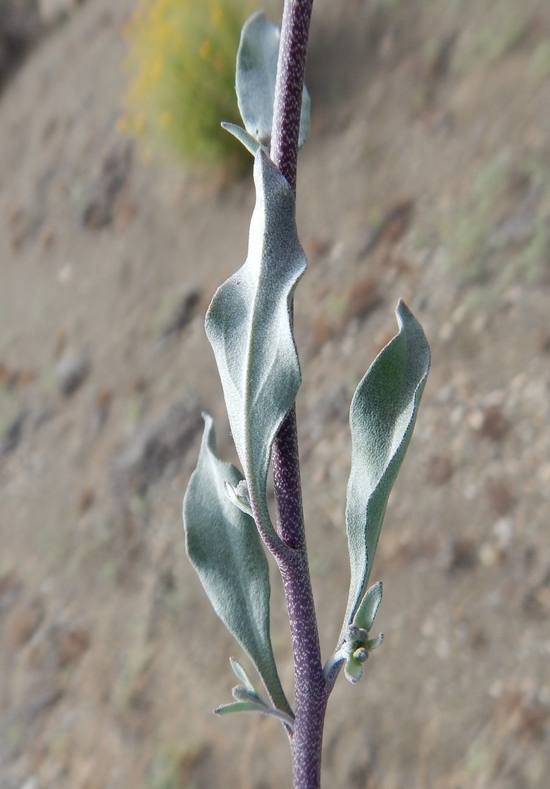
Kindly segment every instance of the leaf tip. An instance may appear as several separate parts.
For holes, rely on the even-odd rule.
[[[400,328],[403,326],[404,322],[408,320],[412,320],[416,321],[411,311],[406,304],[403,299],[399,298],[398,302],[395,310],[398,323]]]

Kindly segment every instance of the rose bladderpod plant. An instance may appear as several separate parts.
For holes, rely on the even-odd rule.
[[[312,0],[286,0],[281,31],[259,12],[244,24],[237,58],[236,91],[244,126],[225,125],[253,155],[256,203],[251,220],[247,261],[216,292],[206,316],[206,332],[213,349],[221,379],[231,430],[242,470],[217,457],[213,420],[205,414],[205,428],[197,465],[184,498],[183,513],[187,553],[218,616],[237,640],[262,680],[267,698],[259,692],[240,663],[231,658],[231,666],[240,683],[233,688],[233,701],[215,709],[220,714],[254,711],[279,718],[287,733],[292,753],[294,789],[317,789],[320,784],[322,732],[327,701],[341,668],[352,684],[360,680],[368,654],[382,643],[382,635],[370,635],[382,595],[382,584],[368,582],[389,495],[409,444],[430,364],[430,351],[421,327],[402,300],[397,306],[398,333],[378,355],[356,389],[350,408],[352,457],[345,515],[351,571],[350,586],[343,624],[333,653],[323,666],[309,571],[302,509],[295,409],[301,374],[293,333],[293,293],[306,269],[306,259],[298,238],[295,217],[296,156],[308,133],[310,101],[303,80]],[[269,616],[270,586],[266,549],[273,555],[281,574],[289,618],[295,673],[293,710],[280,680],[271,642]],[[266,484],[270,463],[273,470],[276,518],[271,516],[267,500]]]

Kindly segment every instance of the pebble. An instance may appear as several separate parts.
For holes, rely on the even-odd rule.
[[[59,389],[63,396],[69,397],[75,393],[82,385],[90,373],[90,358],[85,354],[75,354],[65,355],[56,367],[56,376]]]

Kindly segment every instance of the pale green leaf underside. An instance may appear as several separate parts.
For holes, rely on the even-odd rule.
[[[216,455],[214,430],[212,419],[205,415],[205,426],[197,468],[192,474],[183,504],[183,518],[188,556],[196,571],[216,613],[249,656],[259,673],[273,702],[280,710],[291,712],[278,676],[269,635],[269,608],[270,588],[268,563],[253,519],[235,506],[225,494],[224,483],[236,486],[242,479],[240,472],[232,465],[219,460]],[[213,643],[208,643],[207,648],[213,649]]]
[[[240,663],[234,658],[230,657],[230,664],[233,671],[237,677],[243,684],[246,687],[252,692],[254,692],[254,687],[244,669]]]
[[[219,706],[213,711],[219,715],[224,715],[239,712],[253,711],[262,713],[265,711],[265,707],[261,704],[248,701],[238,701]]]
[[[213,712],[219,715],[225,715],[237,712],[258,712],[265,715],[275,717],[285,724],[288,729],[292,731],[294,724],[294,720],[292,716],[288,714],[259,702],[251,701],[236,701],[231,703],[219,706]]]
[[[411,438],[419,404],[429,370],[430,352],[423,330],[404,303],[400,302],[396,310],[399,332],[379,354],[358,386],[350,408],[350,423],[352,438],[352,462],[347,494],[346,519],[351,570],[350,590],[343,632],[352,619],[366,588],[377,545],[388,498]]]
[[[358,627],[366,630],[367,632],[371,630],[375,617],[382,599],[383,588],[381,580],[367,590],[361,602],[358,606],[353,619],[353,623]]]
[[[279,27],[269,21],[263,12],[257,12],[246,21],[242,29],[240,43],[237,56],[236,81],[236,90],[239,109],[247,132],[262,145],[269,147],[272,131],[276,76],[280,37]],[[309,129],[310,115],[310,97],[304,85],[299,135],[299,148],[305,143]]]
[[[243,145],[254,157],[260,147],[260,143],[241,126],[228,122],[222,122],[221,126],[243,144]]]
[[[250,499],[255,504],[261,525],[275,543],[280,541],[270,521],[266,496],[266,480],[272,445],[282,421],[294,403],[301,380],[299,365],[290,323],[290,303],[295,286],[306,268],[306,259],[298,239],[295,221],[295,203],[293,193],[286,180],[261,148],[255,156],[254,175],[257,197],[250,228],[248,256],[243,266],[216,291],[206,317],[206,333],[214,351],[221,379],[233,437],[247,481]]]

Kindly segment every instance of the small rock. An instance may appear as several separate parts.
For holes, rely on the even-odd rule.
[[[8,571],[1,575],[0,576],[0,612],[7,610],[14,604],[22,589],[22,583],[18,575],[13,571]]]
[[[467,422],[470,428],[478,433],[482,429],[484,420],[484,413],[480,410],[476,410],[471,412],[467,415]]]
[[[311,345],[313,353],[317,353],[328,341],[335,337],[341,336],[354,321],[363,321],[369,313],[381,303],[382,299],[376,280],[369,275],[356,281],[347,287],[338,289],[329,294],[323,305],[323,314],[313,318]]]
[[[88,648],[90,644],[90,632],[86,627],[68,622],[56,622],[38,634],[33,641],[28,657],[30,665],[37,670],[53,675],[62,668],[77,662]]]
[[[2,88],[9,77],[13,74],[23,61],[26,54],[40,39],[44,31],[35,4],[31,2],[7,2],[3,0],[0,4],[0,88]]]
[[[330,250],[330,241],[324,237],[320,236],[313,236],[304,243],[304,250],[310,264],[327,255]]]
[[[61,667],[77,662],[88,648],[90,643],[90,635],[88,629],[82,627],[64,626],[60,627],[56,634],[57,638],[59,663]]]
[[[511,518],[501,517],[493,524],[493,532],[501,548],[505,549],[509,547],[511,543],[514,529],[514,524]]]
[[[16,449],[23,435],[23,425],[27,416],[26,412],[21,412],[8,427],[2,438],[0,440],[0,458]]]
[[[440,80],[444,78],[448,75],[456,42],[458,37],[458,31],[452,31],[439,40],[436,47],[428,61],[427,66],[427,78],[432,82]]]
[[[20,789],[38,789],[38,782],[36,777],[34,776],[33,776],[29,778],[21,785]]]
[[[382,299],[375,280],[372,276],[367,276],[353,283],[346,294],[346,303],[344,312],[341,322],[341,331],[349,323],[353,320],[357,319],[362,320],[373,309],[379,305]]]
[[[453,473],[453,467],[450,459],[447,455],[441,454],[436,455],[432,455],[429,460],[427,473],[428,481],[437,486],[445,484],[451,477]]]
[[[68,354],[58,364],[56,370],[56,374],[59,390],[63,396],[69,397],[79,389],[86,379],[90,371],[90,362],[89,357],[85,354]]]
[[[114,393],[109,388],[101,388],[97,394],[95,400],[97,420],[98,420],[98,429],[101,429],[107,420]]]
[[[451,322],[447,320],[442,326],[439,332],[439,337],[443,343],[449,342],[452,338],[455,328]]]
[[[477,650],[481,649],[486,646],[488,642],[488,638],[485,630],[481,626],[477,625],[471,625],[468,629],[468,642],[472,649]]]
[[[7,626],[9,639],[13,648],[17,649],[29,640],[36,631],[43,620],[45,612],[43,603],[41,599],[36,598],[24,606],[21,610],[15,610],[12,614]]]
[[[95,495],[93,489],[88,487],[81,491],[78,503],[78,509],[81,514],[89,510],[92,505],[94,501]]]
[[[129,443],[114,459],[114,470],[113,479],[116,497],[126,503],[134,497],[144,495],[151,484],[158,480],[169,466],[176,467],[192,444],[194,438],[201,429],[203,424],[198,404],[192,399],[187,402],[176,403],[169,408],[164,416],[155,424],[139,428]]]
[[[195,287],[190,287],[182,296],[179,300],[175,308],[162,329],[161,337],[165,338],[173,334],[179,334],[188,324],[193,318],[200,303],[202,294],[199,288]]]
[[[65,328],[60,328],[57,332],[55,337],[53,354],[55,359],[59,359],[64,351],[67,345],[67,332]]]
[[[7,367],[4,363],[0,363],[0,383],[6,386],[7,389],[16,389],[23,388],[28,385],[34,380],[36,376],[35,372],[29,369],[15,369]]]
[[[506,516],[511,510],[515,503],[515,498],[510,489],[510,484],[502,480],[497,480],[493,479],[488,481],[487,486],[487,494],[497,516]]]
[[[82,0],[38,0],[38,8],[41,20],[47,26],[51,26],[59,23],[65,20],[82,2]]]
[[[369,254],[381,243],[385,243],[389,245],[395,244],[405,233],[408,229],[412,220],[414,209],[414,200],[407,198],[403,198],[387,211],[384,217],[374,232],[371,229],[359,253],[360,258],[365,257]]]
[[[507,421],[502,412],[501,409],[495,406],[487,408],[483,414],[483,421],[481,427],[481,434],[493,441],[498,442],[503,438],[508,426]]]
[[[103,160],[100,171],[92,188],[92,195],[83,213],[82,220],[84,225],[88,228],[94,230],[100,229],[111,224],[115,217],[115,203],[127,182],[131,168],[133,147],[131,143],[117,141],[107,152]]]
[[[56,238],[55,233],[52,229],[47,228],[40,234],[39,245],[40,249],[43,254],[48,254],[52,249],[55,243]]]
[[[526,613],[536,618],[544,618],[550,616],[550,570],[548,568],[541,581],[530,588],[524,598],[523,606]]]
[[[504,550],[500,545],[487,541],[481,545],[479,552],[479,560],[484,567],[495,567],[501,564],[504,558]]]
[[[465,538],[454,540],[451,544],[450,556],[447,567],[449,572],[454,572],[473,568],[476,564],[478,559],[474,541]]]

